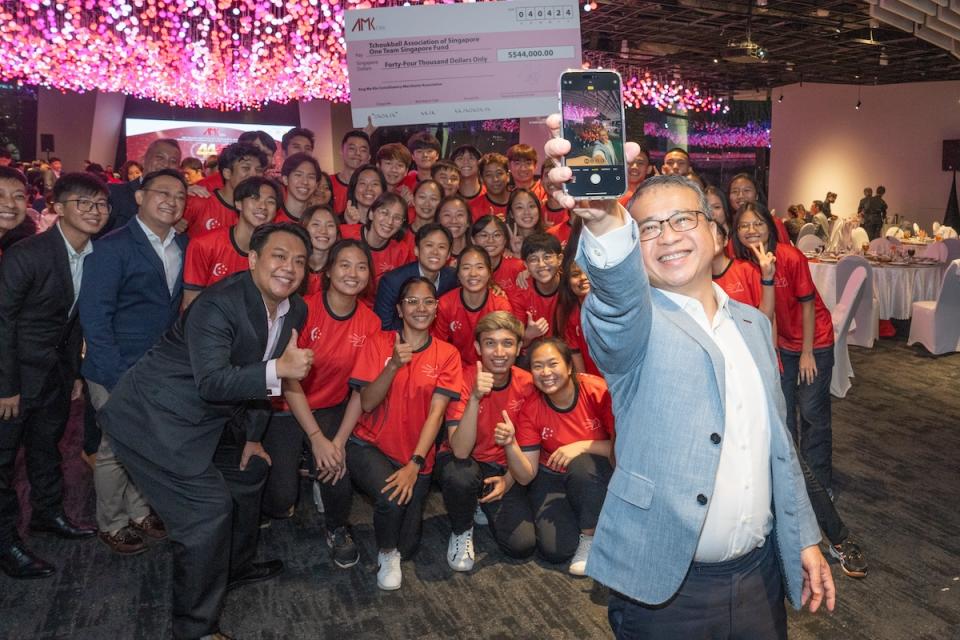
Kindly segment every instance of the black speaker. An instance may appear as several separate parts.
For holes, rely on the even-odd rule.
[[[40,138],[41,152],[55,152],[54,138],[54,134],[40,134]]]
[[[943,140],[943,148],[942,171],[951,171],[960,170],[960,140]]]

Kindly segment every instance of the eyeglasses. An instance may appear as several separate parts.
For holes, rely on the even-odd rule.
[[[141,190],[157,194],[162,200],[171,201],[178,203],[185,203],[186,199],[186,194],[182,193],[173,193],[161,190],[151,189],[143,189]]]
[[[406,306],[416,307],[423,306],[428,309],[430,309],[437,306],[438,302],[437,298],[428,298],[406,297],[401,300]]]
[[[560,257],[559,255],[550,253],[552,254],[534,255],[528,256],[525,260],[526,263],[531,265],[540,264],[549,265],[557,263]]]
[[[87,199],[73,199],[61,201],[63,204],[75,202],[77,210],[82,213],[90,213],[95,209],[101,213],[107,213],[109,214],[112,208],[108,202],[100,201],[95,201]]]
[[[767,226],[765,221],[761,220],[756,221],[739,223],[737,227],[739,231],[748,231],[752,229],[761,229]]]
[[[678,211],[667,218],[662,220],[650,219],[640,223],[639,228],[640,241],[647,241],[655,239],[661,236],[663,229],[663,224],[667,222],[673,231],[678,232],[686,232],[695,229],[699,223],[699,216],[703,216],[706,220],[712,220],[707,214],[701,211],[691,210],[687,211]]]
[[[505,236],[502,232],[498,231],[492,232],[487,232],[483,231],[474,235],[474,238],[479,241],[484,241],[491,240],[498,241],[503,240]]]

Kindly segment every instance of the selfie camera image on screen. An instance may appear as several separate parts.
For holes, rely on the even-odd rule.
[[[623,149],[624,123],[620,78],[617,73],[606,71],[589,71],[585,72],[565,72],[561,77],[560,101],[563,124],[563,137],[571,143],[571,150],[564,162],[573,171],[573,180],[565,185],[567,192],[576,198],[614,198],[622,196],[626,187],[626,180]]]

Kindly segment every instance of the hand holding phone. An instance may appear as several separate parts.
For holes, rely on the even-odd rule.
[[[560,79],[560,110],[562,118],[562,137],[570,142],[571,149],[564,159],[564,164],[572,170],[573,178],[563,186],[567,193],[577,199],[612,199],[621,197],[627,189],[626,162],[624,152],[624,111],[619,73],[612,71],[585,70],[564,72]]]

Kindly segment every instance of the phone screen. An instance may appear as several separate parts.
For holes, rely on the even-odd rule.
[[[624,160],[624,119],[620,75],[611,71],[569,71],[561,75],[560,102],[563,125],[563,137],[571,143],[571,151],[565,159],[565,164],[572,169],[573,179],[565,185],[567,192],[575,197],[594,198],[613,198],[622,196],[626,189],[626,170]]]

